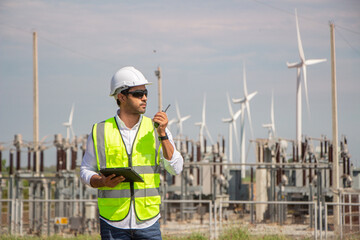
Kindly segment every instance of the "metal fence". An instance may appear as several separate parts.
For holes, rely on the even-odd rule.
[[[318,208],[316,202],[305,202],[285,201],[220,201],[218,205],[215,204],[215,211],[219,208],[219,215],[220,229],[223,229],[223,218],[222,220],[223,215],[222,213],[224,204],[246,204],[250,205],[250,219],[251,223],[255,223],[254,216],[255,211],[254,209],[254,205],[262,204],[278,206],[295,205],[307,205],[309,208],[309,212],[313,212],[314,219],[317,219]],[[279,224],[283,224],[285,220],[280,217],[284,215],[284,209],[282,208],[278,208],[279,216]],[[314,221],[314,235],[313,233],[314,239],[317,239],[318,234],[317,231],[317,221]],[[215,237],[219,236],[218,227],[217,229],[217,225],[215,222]],[[313,222],[311,218],[311,222]],[[216,217],[215,220],[216,222]]]
[[[334,217],[332,211],[328,210],[335,206],[340,206],[340,225],[339,227],[341,239],[350,233],[353,234],[360,233],[360,215],[359,211],[360,207],[360,203],[341,203],[337,204],[328,202],[318,205],[316,201],[310,202],[278,201],[232,201],[218,200],[214,202],[210,200],[163,200],[161,226],[163,234],[169,234],[184,235],[189,234],[194,231],[198,231],[204,233],[211,239],[217,239],[230,223],[229,219],[224,219],[225,211],[233,211],[230,206],[239,205],[243,205],[242,211],[245,214],[241,220],[255,225],[266,224],[255,220],[256,208],[259,204],[276,207],[278,217],[275,222],[279,225],[287,226],[291,225],[288,221],[291,214],[286,215],[286,207],[293,205],[307,205],[307,219],[304,225],[308,225],[308,229],[312,232],[311,236],[315,239],[327,239],[330,237],[328,229],[329,223],[329,219]],[[23,235],[33,234],[44,235],[51,235],[57,233],[64,233],[71,234],[88,232],[89,230],[98,233],[98,219],[96,199],[92,200],[78,199],[73,200],[13,199],[1,199],[0,203],[2,207],[0,213],[0,234]],[[66,217],[62,218],[55,213],[55,209],[58,208],[61,203],[63,208],[69,209],[70,215]],[[29,215],[36,213],[28,211],[33,204],[42,209],[39,215],[34,218],[37,221],[29,221],[33,218]],[[239,213],[236,213],[233,223],[240,223]],[[345,207],[356,207],[356,210],[345,211]],[[79,212],[75,209],[84,209]],[[332,231],[332,238],[334,235],[334,231]]]
[[[85,233],[94,232],[99,230],[98,224],[97,203],[97,199],[93,200],[89,199],[73,199],[69,200],[49,199],[18,199],[0,199],[1,208],[0,215],[0,234],[20,235],[21,236],[29,234],[32,235],[51,235],[62,232],[69,234]],[[62,209],[61,214],[56,210]],[[67,215],[63,213],[67,211]]]
[[[327,225],[328,217],[328,206],[339,206],[340,208],[339,212],[340,216],[340,224],[339,228],[340,232],[340,238],[343,239],[344,235],[348,235],[359,234],[360,236],[360,203],[334,203],[326,202],[324,208],[325,206],[325,239],[327,239],[328,231]],[[357,208],[357,213],[356,211],[352,212],[351,210],[352,206],[358,207]],[[346,217],[349,217],[349,224],[346,224]],[[345,211],[345,207],[349,207],[350,211],[348,212]],[[356,221],[352,221],[354,217]]]

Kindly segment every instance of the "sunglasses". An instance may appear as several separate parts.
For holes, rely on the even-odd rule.
[[[147,89],[143,90],[140,90],[130,91],[126,93],[133,95],[132,96],[136,98],[141,98],[139,99],[143,98],[144,94],[147,98],[148,92],[148,90]]]

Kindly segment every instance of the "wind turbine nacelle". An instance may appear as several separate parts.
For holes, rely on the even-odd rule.
[[[232,99],[233,103],[244,103],[246,100],[246,98],[242,98],[238,99]]]
[[[294,63],[288,63],[287,61],[287,67],[290,68],[295,68],[302,67],[303,63],[302,62]]]

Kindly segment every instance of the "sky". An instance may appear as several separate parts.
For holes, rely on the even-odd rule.
[[[293,1],[287,0],[165,1],[161,0],[147,1],[41,1],[15,1],[1,0],[0,5],[0,143],[4,147],[3,158],[8,160],[8,151],[16,133],[22,135],[25,143],[32,142],[33,124],[33,32],[37,32],[38,41],[39,117],[39,138],[50,146],[56,133],[66,136],[66,129],[61,123],[68,121],[71,107],[75,103],[73,126],[76,135],[80,137],[90,133],[92,125],[115,115],[117,107],[113,98],[109,97],[111,76],[121,67],[133,66],[141,71],[152,84],[149,88],[147,116],[153,117],[157,110],[157,78],[154,73],[159,65],[162,70],[163,106],[171,105],[167,113],[170,120],[176,116],[175,104],[177,101],[182,116],[191,115],[183,124],[183,134],[194,141],[199,139],[199,127],[193,123],[200,122],[204,95],[206,95],[206,124],[214,140],[228,137],[228,125],[220,119],[230,117],[227,104],[226,93],[232,98],[244,97],[243,78],[243,66],[245,65],[248,92],[259,92],[250,102],[251,115],[255,138],[267,138],[269,132],[261,125],[270,122],[271,95],[274,91],[274,101],[276,136],[295,140],[296,70],[287,68],[286,62],[299,62],[295,17],[295,9],[297,9],[302,43],[306,59],[327,58],[326,62],[307,67],[307,75],[310,115],[306,107],[304,89],[302,93],[302,128],[303,136],[332,139],[330,36],[330,20],[335,24],[337,94],[339,140],[346,135],[353,165],[360,167],[360,106],[360,2],[356,0],[297,0]],[[245,123],[248,157],[247,162],[255,162],[254,148],[248,145],[252,137],[247,119]],[[46,165],[55,165],[54,146],[45,152]],[[239,162],[239,153],[234,145],[234,161]],[[240,104],[231,104],[234,112],[240,109]],[[177,134],[176,125],[171,125],[173,135]],[[21,165],[25,165],[25,153]],[[240,119],[236,128],[240,130]]]

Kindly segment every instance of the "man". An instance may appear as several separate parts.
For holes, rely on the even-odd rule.
[[[159,225],[161,197],[159,193],[160,187],[160,163],[171,175],[177,175],[182,171],[183,163],[183,158],[176,149],[170,131],[166,128],[169,121],[165,112],[159,112],[151,119],[143,115],[146,111],[147,101],[147,92],[146,85],[150,84],[139,70],[132,67],[124,67],[117,71],[112,78],[110,96],[114,96],[119,108],[115,116],[93,126],[92,132],[89,136],[86,151],[81,166],[80,174],[82,181],[91,186],[98,189],[98,203],[100,218],[101,239],[162,239]],[[124,182],[125,178],[114,174],[106,177],[98,172],[104,168],[119,168],[122,167],[131,167],[144,178],[144,182]],[[154,123],[159,123],[158,127],[154,128]]]

